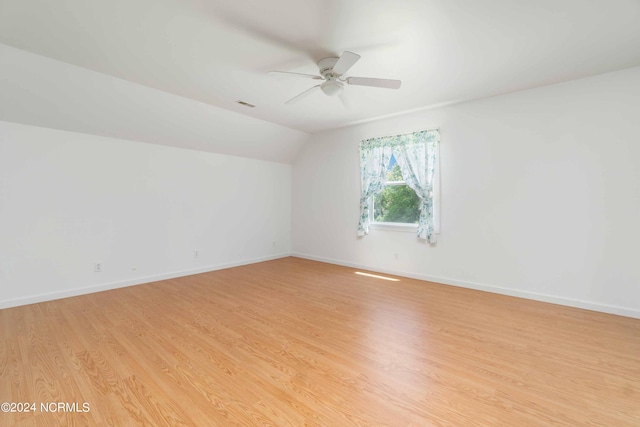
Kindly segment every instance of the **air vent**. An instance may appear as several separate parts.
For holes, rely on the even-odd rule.
[[[254,108],[256,106],[252,104],[244,101],[239,100],[239,101],[236,102],[239,104],[250,108]]]

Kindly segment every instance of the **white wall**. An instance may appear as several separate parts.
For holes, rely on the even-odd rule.
[[[293,250],[295,255],[453,284],[627,315],[640,318],[640,131],[640,67],[560,84],[433,110],[424,111],[316,135],[303,147],[293,165]],[[436,127],[441,129],[442,222],[439,242],[433,246],[417,240],[414,234],[374,230],[365,238],[356,238],[359,202],[358,144],[361,139]]]
[[[286,255],[290,252],[291,202],[291,166],[277,163],[9,123],[0,121],[0,308],[182,275]],[[103,272],[94,274],[93,267],[96,261],[103,262]],[[195,249],[200,250],[200,259],[194,259]]]

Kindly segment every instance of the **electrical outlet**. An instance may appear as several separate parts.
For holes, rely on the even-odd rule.
[[[272,247],[275,248],[276,247],[276,243],[275,239],[272,243]]]
[[[102,269],[103,267],[101,262],[96,262],[94,265],[94,272],[97,273],[102,272]]]
[[[198,259],[200,255],[199,252],[199,250],[194,250],[194,259]]]

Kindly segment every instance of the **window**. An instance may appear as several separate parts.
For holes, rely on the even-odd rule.
[[[381,192],[373,196],[371,201],[372,207],[370,210],[370,220],[372,224],[382,224],[386,225],[395,224],[418,224],[420,212],[420,199],[414,190],[404,181],[400,168],[394,155],[392,154],[388,167],[387,165],[384,187]]]
[[[360,209],[360,218],[358,226],[358,236],[365,236],[369,231],[370,227],[400,230],[416,230],[419,238],[435,243],[439,222],[437,204],[439,200],[438,187],[439,130],[426,130],[408,134],[368,139],[361,142],[360,147],[361,188]]]

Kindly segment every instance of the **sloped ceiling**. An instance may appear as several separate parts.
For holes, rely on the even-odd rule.
[[[208,104],[196,101],[51,59],[0,44],[0,120],[37,126],[143,142],[285,163],[291,163],[299,149],[308,137],[307,133],[244,115]]]
[[[640,0],[548,0],[526,1],[500,0],[243,0],[0,0],[0,43],[169,94],[301,132],[290,137],[292,141],[307,134],[413,110],[505,93],[640,65]],[[345,92],[351,108],[345,109],[337,99],[317,93],[292,106],[283,102],[317,83],[312,80],[267,76],[270,69],[317,74],[316,61],[327,56],[337,56],[347,49],[363,55],[349,75],[402,79],[402,88],[395,90],[349,86]],[[238,99],[257,105],[252,109],[238,105]],[[47,80],[48,66],[42,63],[41,78]]]

